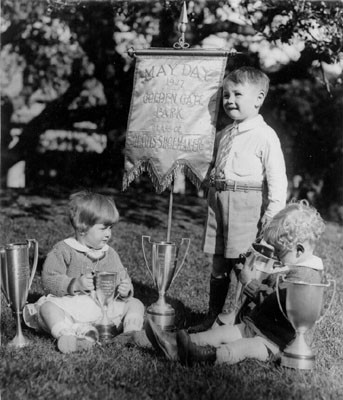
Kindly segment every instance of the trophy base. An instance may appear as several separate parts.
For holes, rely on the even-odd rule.
[[[95,325],[95,327],[97,330],[99,334],[99,338],[100,342],[106,342],[111,341],[114,337],[118,335],[119,333],[116,326],[113,324],[111,325]]]
[[[26,347],[32,343],[31,340],[27,339],[26,337],[22,335],[20,336],[16,335],[8,344],[9,347],[18,348]]]
[[[299,369],[310,370],[314,368],[315,364],[315,356],[313,355],[303,355],[285,352],[284,351],[281,357],[281,366],[282,366],[295,369]]]
[[[162,308],[163,307],[157,307],[157,306],[153,304],[153,305],[147,308],[147,313],[151,320],[163,330],[166,331],[173,331],[175,328],[174,321],[175,323],[175,311],[170,305],[166,304],[166,306]]]

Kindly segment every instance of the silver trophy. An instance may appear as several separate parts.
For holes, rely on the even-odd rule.
[[[169,331],[174,329],[175,314],[175,310],[170,304],[166,302],[165,297],[167,291],[183,266],[187,255],[190,243],[190,239],[182,238],[179,246],[172,242],[166,241],[156,242],[152,242],[150,236],[142,236],[142,246],[145,263],[148,270],[158,291],[159,297],[157,301],[148,307],[147,313],[152,320],[164,330]],[[151,256],[151,263],[147,261],[146,243],[149,244]],[[184,246],[185,248],[183,258],[180,257],[180,249]],[[179,262],[179,258],[181,258],[181,262]]]
[[[286,291],[286,313],[283,311],[278,287],[280,276],[277,277],[276,288],[276,293],[279,307],[284,316],[292,325],[296,333],[295,339],[285,348],[281,357],[281,365],[289,368],[311,370],[315,364],[315,356],[311,348],[306,342],[305,337],[305,333],[324,318],[332,304],[336,288],[336,281],[330,280],[326,283],[317,284],[300,281],[294,281],[286,279],[284,275],[281,275],[281,280],[287,284]],[[329,287],[333,282],[334,288],[329,305],[324,314],[321,316],[322,305],[324,289]]]
[[[27,239],[26,242],[8,244],[0,248],[1,264],[0,262],[1,276],[1,288],[9,307],[11,308],[16,317],[16,336],[9,342],[9,346],[18,347],[23,347],[30,344],[30,340],[25,337],[22,332],[21,321],[23,309],[27,301],[27,297],[36,271],[38,259],[38,242],[34,239]],[[30,250],[32,247],[33,253],[32,269],[30,266]]]
[[[265,242],[254,242],[242,256],[242,265],[244,262],[244,267],[252,271],[251,279],[261,282],[269,276],[269,275],[279,273],[289,269],[288,267],[284,267],[282,263],[274,256],[274,248]],[[240,322],[240,314],[246,304],[247,297],[243,292],[243,286],[238,279],[236,290],[236,293],[234,301],[234,307],[232,311],[220,313],[212,326],[212,328],[225,324],[226,325],[231,325]]]
[[[100,340],[103,341],[107,341],[114,337],[116,332],[116,326],[109,321],[107,311],[110,304],[114,301],[114,297],[117,286],[117,282],[118,276],[117,272],[101,272],[97,271],[95,277],[96,275],[96,300],[100,306],[102,311],[102,319],[95,326],[98,331]]]

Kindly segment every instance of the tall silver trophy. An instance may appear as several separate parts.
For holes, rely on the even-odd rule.
[[[114,297],[117,286],[118,273],[114,272],[96,272],[96,300],[100,306],[102,310],[102,319],[95,326],[98,331],[100,340],[103,341],[107,341],[114,337],[116,333],[116,326],[109,321],[107,311],[110,304],[114,301]]]
[[[281,365],[289,368],[309,370],[313,369],[315,362],[315,355],[310,346],[306,343],[305,336],[306,332],[323,319],[331,307],[336,289],[336,282],[333,280],[329,280],[325,283],[316,284],[299,281],[289,280],[283,275],[277,277],[276,287],[276,291],[279,307],[284,316],[292,325],[296,333],[295,339],[285,348],[281,357]],[[324,289],[329,287],[333,282],[333,292],[328,306],[324,314],[320,316],[322,308]],[[280,278],[286,285],[286,313],[282,308],[278,286]]]
[[[26,242],[8,244],[0,248],[1,261],[0,265],[1,273],[1,288],[8,304],[11,308],[16,318],[16,336],[9,342],[9,346],[18,347],[23,347],[30,344],[30,340],[25,337],[22,332],[21,321],[23,309],[27,301],[27,297],[36,271],[38,259],[38,242],[34,239],[27,239]],[[33,253],[32,267],[30,267],[30,249]]]
[[[148,316],[158,325],[164,330],[169,331],[175,329],[175,310],[170,304],[166,302],[165,296],[167,291],[183,266],[187,255],[190,243],[190,239],[186,238],[182,238],[180,245],[169,241],[153,242],[150,236],[142,236],[142,246],[145,263],[148,270],[158,291],[159,297],[157,301],[148,307],[147,312]],[[146,246],[149,245],[151,257],[151,262],[148,263]],[[184,253],[182,257],[180,257],[180,249],[184,246]]]

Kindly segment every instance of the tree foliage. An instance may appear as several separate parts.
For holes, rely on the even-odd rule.
[[[292,43],[295,39],[299,39],[303,40],[306,48],[311,50],[317,59],[331,63],[339,60],[341,56],[343,41],[343,10],[341,2],[337,1],[327,1],[271,0],[256,2],[252,2],[245,0],[242,5],[245,9],[247,17],[255,29],[260,32],[270,41],[280,40],[285,43]]]
[[[3,0],[1,4],[1,55],[0,80],[3,97],[2,102],[10,101],[14,115],[25,124],[21,137],[22,149],[31,154],[37,145],[40,135],[52,126],[61,129],[78,120],[91,119],[107,134],[109,155],[117,161],[117,168],[122,168],[122,155],[128,111],[131,97],[134,60],[127,53],[128,48],[172,47],[180,36],[178,26],[183,0],[143,1],[31,0]],[[271,78],[271,92],[264,109],[266,117],[273,122],[286,149],[291,174],[304,173],[317,174],[319,170],[324,177],[340,175],[342,152],[340,107],[342,103],[342,67],[343,9],[341,2],[329,1],[266,0],[262,1],[236,0],[206,1],[187,1],[188,22],[185,39],[193,47],[218,47],[233,48],[243,54],[228,63],[228,69],[240,64],[249,64],[263,69]],[[26,118],[25,110],[31,111],[31,116]]]

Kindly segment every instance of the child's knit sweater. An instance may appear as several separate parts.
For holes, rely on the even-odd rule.
[[[106,246],[106,249],[98,259],[90,258],[86,252],[73,248],[64,241],[59,241],[48,254],[43,266],[42,277],[43,288],[47,294],[52,294],[61,297],[61,296],[77,294],[72,291],[72,284],[75,279],[83,275],[98,271],[114,272],[118,272],[118,283],[128,275],[121,262],[119,255],[113,248]],[[131,287],[130,295],[133,295],[133,287]]]

